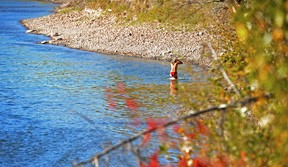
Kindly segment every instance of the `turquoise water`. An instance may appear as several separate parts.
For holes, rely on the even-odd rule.
[[[0,166],[70,166],[72,161],[85,160],[103,149],[102,145],[109,143],[114,144],[140,131],[142,129],[131,124],[132,119],[144,120],[150,117],[155,118],[167,118],[167,106],[156,102],[170,96],[169,64],[165,62],[130,58],[114,55],[106,55],[76,50],[59,46],[35,44],[37,42],[47,40],[45,36],[29,34],[25,34],[26,29],[20,24],[20,20],[37,17],[50,14],[55,5],[33,1],[21,0],[0,0],[0,113],[1,128],[0,133]],[[180,82],[200,82],[205,81],[205,77],[196,74],[193,76],[180,70]],[[112,160],[112,165],[122,166]],[[195,71],[201,71],[201,68],[193,67]]]

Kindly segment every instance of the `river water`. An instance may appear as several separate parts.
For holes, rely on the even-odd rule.
[[[175,96],[175,91],[172,83],[168,80],[169,74],[169,63],[165,62],[130,58],[114,55],[106,55],[66,48],[61,46],[35,44],[37,42],[47,40],[47,37],[41,35],[25,34],[26,29],[20,24],[20,20],[42,16],[50,14],[55,5],[47,3],[41,3],[36,1],[18,0],[0,0],[0,120],[1,124],[0,135],[0,166],[70,166],[72,161],[79,161],[87,159],[96,153],[103,150],[103,144],[114,144],[140,131],[140,127],[130,123],[134,120],[144,120],[148,118],[168,118],[171,111],[177,109],[177,105],[171,104],[168,99]],[[206,82],[206,77],[202,75],[200,68],[192,66],[193,75],[185,70],[185,65],[180,70],[180,82],[193,83]]]

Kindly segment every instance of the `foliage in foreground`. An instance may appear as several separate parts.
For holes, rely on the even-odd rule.
[[[288,155],[288,141],[287,143],[288,131],[287,121],[288,119],[287,113],[288,107],[288,54],[288,1],[286,0],[282,0],[264,1],[256,0],[254,1],[242,6],[239,10],[235,18],[235,25],[238,36],[244,45],[245,51],[243,55],[247,64],[244,70],[249,79],[252,84],[255,94],[263,92],[269,92],[274,96],[268,104],[263,103],[255,108],[256,114],[264,120],[272,122],[262,128],[263,134],[263,138],[266,137],[267,142],[260,143],[266,146],[267,154],[271,157],[266,164],[281,166],[288,163],[286,158]]]

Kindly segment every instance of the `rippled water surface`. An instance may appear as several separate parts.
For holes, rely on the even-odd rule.
[[[100,54],[76,50],[58,46],[36,44],[36,42],[47,40],[46,36],[25,34],[26,29],[20,24],[19,20],[47,15],[53,10],[54,5],[40,2],[23,0],[0,0],[0,119],[1,123],[0,136],[0,166],[70,166],[73,160],[84,160],[102,150],[102,144],[115,143],[136,133],[141,130],[130,123],[133,118],[144,120],[150,117],[166,117],[169,104],[163,105],[163,100],[173,94],[169,79],[169,64],[165,62],[147,60]],[[192,75],[184,70],[184,65],[180,70],[180,79],[179,84],[186,82],[205,82],[205,77],[201,73],[201,69],[193,66],[193,71],[199,71]]]

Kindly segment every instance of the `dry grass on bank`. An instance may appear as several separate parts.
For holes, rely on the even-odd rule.
[[[214,25],[220,25],[219,21],[223,21],[228,22],[227,18],[230,14],[228,10],[231,4],[225,2],[201,0],[196,1],[192,0],[124,0],[89,0],[85,1],[73,0],[65,0],[70,3],[68,6],[60,10],[60,12],[65,13],[75,10],[82,10],[86,8],[91,9],[101,9],[103,14],[107,15],[111,14],[116,16],[119,20],[133,24],[141,23],[146,22],[155,22],[170,26],[177,30],[185,28],[186,31],[191,31],[196,29],[194,28],[208,28]],[[225,11],[223,14],[223,10]]]

